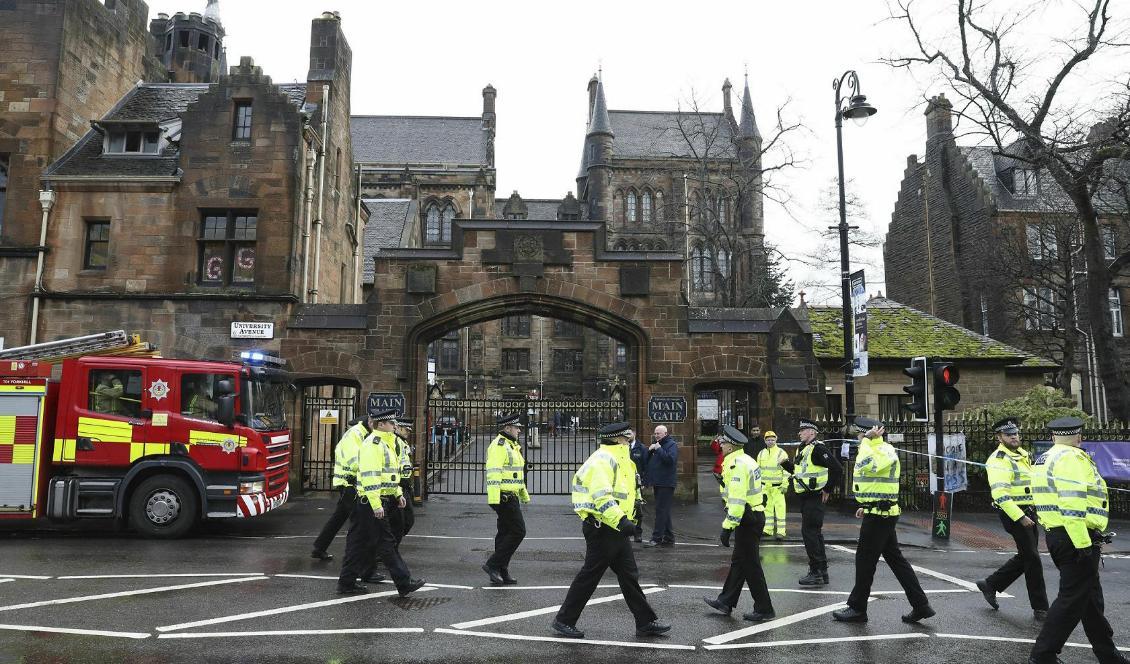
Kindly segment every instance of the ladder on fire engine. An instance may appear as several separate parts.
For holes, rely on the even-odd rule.
[[[93,355],[113,356],[158,357],[156,349],[148,342],[142,342],[139,335],[129,335],[123,330],[113,331],[0,350],[0,361],[9,360],[32,360],[47,364],[55,364],[71,358]]]

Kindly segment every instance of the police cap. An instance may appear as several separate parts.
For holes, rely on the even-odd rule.
[[[730,425],[725,425],[722,430],[723,442],[739,446],[743,446],[748,443],[748,439],[741,431]]]
[[[993,424],[993,430],[998,433],[1009,434],[1014,434],[1019,433],[1019,421],[1014,417],[1006,417]]]
[[[798,424],[798,430],[810,429],[815,431],[819,430],[818,429],[817,425],[813,422],[809,420],[805,419],[801,419]]]
[[[399,416],[396,421],[398,427],[413,429],[414,423],[414,419],[409,417]]]
[[[598,431],[598,436],[600,440],[611,440],[623,436],[627,437],[631,429],[630,423],[625,422],[616,422],[602,426]]]
[[[1066,436],[1081,434],[1084,426],[1083,420],[1077,417],[1070,416],[1056,419],[1048,423],[1047,427],[1053,435]]]
[[[508,426],[515,426],[522,427],[521,417],[520,413],[514,412],[516,413],[506,413],[497,417],[496,422],[498,427],[500,428]]]
[[[880,427],[884,425],[880,421],[864,416],[857,416],[854,420],[853,427],[859,431],[866,431],[876,427]]]
[[[369,409],[369,418],[376,422],[389,421],[396,421],[398,416],[396,409]]]

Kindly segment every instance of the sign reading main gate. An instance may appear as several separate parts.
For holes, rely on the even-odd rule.
[[[649,419],[654,423],[681,423],[687,421],[687,402],[684,396],[652,396],[649,401],[648,408]]]
[[[405,397],[403,393],[389,393],[369,392],[367,399],[367,411],[373,411],[391,409],[395,409],[398,415],[403,415],[405,408]]]
[[[602,424],[623,420],[626,412],[622,398],[607,400],[491,400],[432,398],[427,401],[426,449],[424,472],[425,493],[452,494],[468,494],[485,493],[484,467],[487,448],[498,434],[497,419],[501,414],[520,413],[524,426],[520,441],[527,464],[526,483],[531,494],[568,495],[570,491],[572,476],[597,446],[596,431]]]

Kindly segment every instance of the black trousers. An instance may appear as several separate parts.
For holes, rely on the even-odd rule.
[[[414,511],[410,486],[406,487],[402,483],[402,489],[404,492],[405,504],[405,508],[399,508],[396,502],[393,503],[394,509],[387,514],[390,522],[390,528],[393,533],[396,547],[398,548],[404,537],[410,532],[415,520]]]
[[[371,575],[375,569],[375,563],[378,558],[384,563],[397,587],[402,589],[410,580],[410,572],[395,548],[395,539],[391,530],[387,514],[397,506],[395,502],[385,502],[386,518],[377,519],[370,503],[363,500],[357,500],[352,517],[352,524],[346,539],[346,549],[338,582],[340,586],[346,586]]]
[[[489,505],[497,515],[497,526],[494,552],[485,563],[491,568],[497,570],[507,570],[512,557],[526,536],[526,530],[520,504],[520,499],[512,493],[502,493],[500,505]]]
[[[642,538],[644,530],[643,522],[644,523],[643,511],[644,501],[638,498],[635,502],[635,528],[634,535],[638,538]],[[641,489],[637,487],[637,497]]]
[[[765,515],[763,511],[753,511],[748,506],[739,525],[735,528],[731,566],[718,600],[731,607],[737,607],[743,587],[747,586],[754,601],[754,610],[759,613],[773,613],[773,608],[759,554],[759,545],[765,524]]]
[[[987,584],[998,592],[1003,592],[1022,575],[1025,577],[1030,603],[1034,610],[1047,610],[1049,606],[1038,548],[1038,530],[1036,526],[1024,527],[1017,521],[1013,521],[1002,510],[999,514],[1003,527],[1014,539],[1018,553],[986,579]],[[1036,521],[1034,511],[1027,516]]]
[[[825,506],[822,500],[822,491],[810,491],[799,494],[802,520],[801,531],[805,550],[809,560],[809,568],[813,571],[827,571],[827,560],[822,530],[825,513]]]
[[[671,516],[671,512],[673,503],[674,487],[665,487],[655,486],[654,490],[655,500],[655,524],[651,540],[657,542],[674,542],[674,536]]]
[[[315,540],[313,546],[313,550],[325,552],[336,535],[352,513],[356,499],[356,489],[353,485],[340,488],[339,498],[333,512]]]
[[[895,529],[899,518],[866,514],[863,518],[855,558],[855,584],[847,602],[848,606],[862,612],[867,612],[867,604],[879,558],[883,557],[903,589],[912,607],[917,608],[926,606],[929,602],[910,564],[901,553]]]
[[[1053,561],[1060,573],[1059,593],[1049,608],[1048,614],[1030,656],[1037,662],[1055,662],[1070,634],[1081,621],[1087,637],[1100,664],[1108,664],[1122,661],[1112,638],[1113,630],[1104,615],[1104,599],[1099,575],[1100,553],[1098,547],[1093,547],[1080,554],[1065,531],[1061,527],[1047,530],[1046,541]]]
[[[622,593],[635,619],[637,628],[656,620],[657,616],[649,604],[639,584],[639,574],[630,541],[626,534],[605,525],[599,527],[586,520],[581,527],[586,541],[586,554],[583,566],[574,579],[556,616],[556,620],[567,625],[575,626],[585,606],[597,587],[606,569],[611,568],[617,579]]]

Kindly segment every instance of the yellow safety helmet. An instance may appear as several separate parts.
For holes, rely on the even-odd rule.
[[[763,437],[766,439],[770,438],[770,437],[774,438],[778,438],[777,434],[773,431],[769,430],[771,431],[766,431]]]

